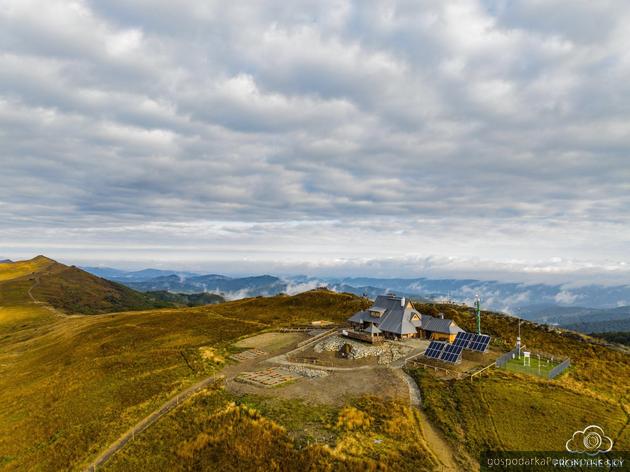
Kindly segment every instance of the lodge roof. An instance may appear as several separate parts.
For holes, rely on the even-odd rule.
[[[413,306],[411,302],[402,297],[391,295],[378,295],[372,306],[366,310],[360,311],[349,318],[349,322],[360,323],[369,323],[381,331],[392,333],[397,335],[416,334],[418,329],[447,334],[455,334],[463,330],[456,325],[453,320],[433,317],[428,315],[421,315]],[[380,316],[373,316],[374,312],[378,312]]]

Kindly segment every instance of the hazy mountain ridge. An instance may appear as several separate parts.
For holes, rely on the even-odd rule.
[[[107,269],[115,272],[116,280],[139,291],[167,291],[185,293],[207,292],[220,294],[228,299],[235,299],[256,296],[270,296],[282,293],[293,294],[319,287],[325,287],[338,292],[347,292],[372,298],[387,291],[417,299],[440,301],[450,301],[472,305],[477,294],[485,308],[517,315],[525,319],[564,326],[572,326],[611,320],[620,321],[630,319],[630,308],[623,307],[630,304],[630,286],[591,285],[578,287],[564,285],[534,284],[466,279],[392,278],[357,277],[341,278],[319,278],[304,276],[279,277],[270,275],[243,277],[231,277],[217,274],[201,275],[188,272],[147,269],[141,271],[129,272]],[[158,277],[149,277],[157,273]]]

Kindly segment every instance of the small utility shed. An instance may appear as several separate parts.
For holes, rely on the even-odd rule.
[[[446,341],[450,343],[454,342],[457,333],[464,332],[453,320],[443,318],[443,315],[439,317],[434,317],[427,315],[422,315],[421,328],[426,339],[439,340]]]

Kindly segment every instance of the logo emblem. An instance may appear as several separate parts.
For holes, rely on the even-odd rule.
[[[612,449],[613,443],[612,439],[606,436],[602,428],[596,425],[589,425],[583,431],[577,430],[573,435],[566,443],[566,450],[571,453],[583,453],[592,456],[594,456],[600,453],[607,453]]]

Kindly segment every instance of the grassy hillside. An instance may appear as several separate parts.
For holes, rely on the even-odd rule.
[[[70,317],[58,316],[28,298],[28,290],[34,285],[30,271],[0,282],[0,416],[0,470],[79,470],[90,462],[104,447],[171,396],[204,377],[220,371],[233,342],[242,337],[273,328],[323,319],[339,322],[370,303],[360,297],[318,290],[291,297],[254,298],[214,305]],[[398,403],[377,398],[348,398],[346,406],[306,404],[300,401],[249,396],[235,397],[220,389],[198,395],[150,428],[105,466],[112,470],[191,470],[220,465],[222,470],[264,465],[272,470],[284,464],[331,470],[378,470],[431,470],[436,461],[426,446],[419,413]],[[464,470],[474,467],[474,456],[483,449],[538,449],[567,440],[564,429],[576,428],[586,421],[599,421],[623,447],[630,447],[630,432],[625,428],[630,368],[626,352],[610,349],[589,337],[524,323],[522,327],[524,341],[530,348],[572,358],[572,369],[553,382],[501,372],[477,381],[444,382],[423,371],[412,371],[420,386],[427,414],[444,433]],[[484,312],[482,325],[485,332],[506,338],[497,344],[511,347],[516,335],[516,320]],[[468,330],[473,328],[474,318],[468,309],[446,305],[418,306],[425,313],[443,312]],[[63,280],[43,285],[41,296],[73,279],[75,273],[40,260],[36,273],[57,275]],[[209,358],[203,355],[210,346],[217,355]],[[78,299],[91,300],[100,288]]]
[[[0,282],[25,276],[32,274],[48,267],[55,262],[43,256],[38,256],[30,260],[17,262],[3,262],[0,266]]]
[[[142,310],[173,306],[173,304],[135,291],[123,285],[97,277],[73,266],[69,267],[43,256],[38,256],[31,260],[0,264],[0,306],[20,306],[38,301],[46,303],[67,314],[94,314],[128,310]]]
[[[145,292],[145,295],[156,301],[168,303],[178,306],[197,306],[221,303],[225,302],[225,299],[219,295],[211,293],[194,293],[190,294],[182,293],[176,293],[164,291],[154,291],[152,292]]]
[[[156,300],[146,295],[131,289],[121,284],[97,277],[80,269],[53,262],[53,263],[34,274],[35,284],[32,293],[37,300],[44,301],[55,307],[67,313],[93,314],[129,310],[141,310],[172,306],[167,302]]]
[[[196,396],[175,414],[170,414],[109,462],[103,470],[120,471],[145,469],[156,470],[213,470],[230,471],[253,470],[331,470],[348,471],[393,470],[424,471],[435,470],[436,462],[426,444],[416,411],[401,403],[370,397],[355,399],[343,408],[304,403],[296,400],[282,400],[266,397],[233,398],[222,389]],[[315,443],[313,436],[318,436],[319,442]]]
[[[102,448],[172,395],[219,368],[200,354],[200,348],[210,346],[220,352],[239,337],[283,324],[285,320],[294,319],[304,323],[321,318],[343,319],[366,302],[356,297],[324,292],[315,297],[309,293],[296,296],[254,299],[203,307],[130,312],[82,317],[59,317],[33,303],[0,308],[0,320],[13,310],[22,312],[16,323],[0,323],[0,376],[4,382],[0,394],[0,468],[8,470],[58,470],[77,469],[95,457]],[[31,321],[25,324],[26,313]]]
[[[628,450],[630,446],[630,436],[625,429],[628,417],[619,403],[593,395],[552,382],[539,380],[533,377],[508,374],[499,371],[474,381],[447,382],[436,378],[431,372],[420,369],[411,371],[421,389],[427,415],[442,431],[456,453],[463,469],[470,467],[466,458],[478,458],[481,452],[486,450],[561,451],[573,432],[592,424],[600,425],[616,442],[615,450]]]
[[[431,371],[416,369],[410,371],[420,387],[428,416],[442,431],[458,455],[462,467],[471,467],[466,458],[477,457],[482,450],[563,450],[567,435],[590,424],[599,424],[615,441],[617,450],[630,450],[630,382],[630,355],[623,349],[611,349],[598,340],[581,334],[554,329],[524,321],[521,325],[521,336],[528,349],[545,352],[560,357],[570,357],[572,365],[568,371],[553,381],[502,371],[495,371],[474,381],[446,381],[438,379]],[[482,316],[482,331],[496,337],[495,343],[508,348],[514,346],[518,328],[518,319],[483,311]],[[435,314],[441,312],[454,319],[465,329],[473,330],[475,317],[470,309],[449,305],[416,305],[422,311]]]
[[[325,289],[318,289],[302,293],[296,296],[279,295],[272,297],[259,297],[240,300],[211,307],[214,312],[232,316],[241,317],[252,320],[263,320],[280,325],[288,325],[304,323],[319,320],[326,320],[340,323],[346,321],[348,317],[357,311],[367,308],[371,303],[367,300],[348,293],[339,294]],[[304,310],[303,306],[308,306],[308,310]]]
[[[604,341],[585,335],[524,321],[521,324],[522,342],[528,349],[550,354],[560,358],[571,357],[572,368],[554,382],[565,385],[578,387],[614,400],[622,398],[630,402],[630,393],[628,383],[619,380],[630,378],[630,355],[622,349],[610,349]],[[482,331],[494,337],[494,343],[508,350],[514,348],[518,331],[518,319],[489,312],[482,312]],[[447,317],[452,318],[463,328],[471,331],[475,329],[475,318],[471,309],[450,305],[415,305],[423,312],[436,314],[442,312]]]

